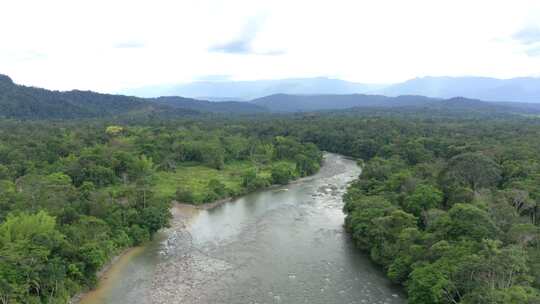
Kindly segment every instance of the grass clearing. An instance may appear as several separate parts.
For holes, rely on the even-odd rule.
[[[174,199],[176,191],[179,186],[183,186],[191,190],[196,201],[201,202],[209,191],[208,186],[208,182],[214,178],[225,185],[229,193],[233,195],[241,195],[247,191],[242,185],[244,172],[256,167],[251,161],[237,161],[227,163],[222,170],[213,169],[199,164],[183,164],[177,168],[174,172],[160,172],[156,173],[154,190],[157,196],[164,199]],[[268,166],[263,168],[259,168],[259,176],[270,177],[270,167]]]

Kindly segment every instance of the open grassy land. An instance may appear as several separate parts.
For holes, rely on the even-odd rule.
[[[182,201],[182,199],[177,197],[177,190],[180,188],[190,193],[192,197],[192,201],[187,203],[198,204],[211,201],[210,197],[216,199],[232,196],[236,196],[244,194],[255,189],[245,185],[245,177],[248,172],[256,172],[256,177],[259,181],[258,186],[267,186],[272,184],[272,165],[267,165],[258,167],[250,161],[236,161],[225,164],[223,169],[219,170],[195,163],[185,163],[180,166],[173,172],[168,172],[162,171],[156,173],[154,181],[154,191],[156,196],[161,199],[167,199],[171,200],[176,199]],[[224,186],[224,191],[216,190],[215,184]],[[294,162],[288,161],[282,161],[294,168]],[[213,192],[218,192],[214,195],[208,195]],[[210,181],[217,181],[214,185]]]

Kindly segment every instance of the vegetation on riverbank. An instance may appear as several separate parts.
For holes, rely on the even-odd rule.
[[[267,132],[272,129],[273,134],[287,134],[315,143],[322,149],[360,158],[364,168],[362,176],[350,186],[345,197],[346,227],[356,244],[381,266],[391,280],[404,286],[408,295],[408,302],[416,304],[461,303],[540,304],[540,120],[528,117],[484,113],[432,112],[400,110],[384,111],[374,110],[322,115],[307,115],[288,120],[282,120],[278,127],[270,122],[257,124],[255,132]]]
[[[114,256],[124,249],[144,242],[161,228],[167,226],[170,216],[170,199],[197,204],[244,193],[275,183],[286,183],[293,179],[314,173],[318,170],[322,155],[315,145],[301,142],[292,137],[252,133],[245,132],[241,125],[205,127],[185,121],[165,124],[157,123],[132,123],[120,126],[99,122],[74,123],[26,122],[3,121],[0,130],[0,303],[65,303],[73,294],[96,284],[96,272]]]
[[[538,303],[540,283],[539,185],[540,181],[540,121],[535,118],[507,115],[437,113],[374,111],[246,118],[219,118],[177,121],[158,120],[111,122],[0,122],[0,303],[63,303],[73,294],[96,283],[95,272],[122,249],[147,241],[158,229],[168,225],[170,200],[199,204],[245,193],[276,183],[282,183],[317,172],[321,159],[319,148],[364,160],[364,173],[349,189],[346,197],[346,225],[357,245],[382,266],[392,280],[405,286],[411,303]]]
[[[226,163],[221,170],[195,164],[188,164],[180,166],[172,172],[161,171],[156,174],[156,178],[154,190],[158,197],[168,200],[176,200],[180,202],[197,204],[206,203],[227,197],[234,197],[242,195],[260,188],[266,187],[279,181],[272,178],[272,172],[273,168],[277,167],[278,162],[259,166],[248,160]],[[291,168],[292,172],[290,179],[295,179],[300,177],[296,169],[296,163],[291,160],[282,160],[279,163],[285,163],[288,168]],[[288,178],[285,182],[289,182]]]
[[[379,129],[377,137],[359,137],[352,149],[365,160],[362,176],[351,185],[345,197],[346,226],[359,248],[369,253],[371,259],[382,266],[391,280],[406,287],[409,304],[461,303],[540,303],[540,218],[540,126],[537,121],[522,120],[438,123],[394,119],[386,121],[386,129]]]

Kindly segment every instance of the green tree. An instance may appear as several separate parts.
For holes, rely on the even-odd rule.
[[[443,265],[431,264],[426,265],[415,268],[411,274],[410,280],[407,288],[408,298],[408,302],[412,304],[433,304],[452,303],[453,296],[455,292],[449,279],[444,267],[440,267]]]
[[[511,227],[508,233],[511,240],[515,243],[523,247],[524,248],[530,244],[534,244],[540,241],[540,227],[529,223],[524,224],[516,224]]]
[[[497,228],[487,212],[469,204],[455,204],[449,211],[450,221],[447,228],[448,238],[453,239],[470,238],[479,241],[483,239],[496,237],[495,236],[497,232]]]
[[[1,164],[0,165],[0,180],[6,180],[10,179],[10,177],[9,168]]]
[[[192,191],[192,190],[185,186],[178,186],[175,194],[175,198],[178,202],[187,203],[195,203],[195,197]]]
[[[219,145],[215,143],[206,143],[201,146],[201,153],[204,164],[205,162],[209,166],[218,170],[222,170],[224,166],[225,154],[223,148]]]
[[[168,226],[169,220],[171,216],[168,210],[168,206],[150,206],[142,210],[141,217],[141,224],[148,228],[150,235],[152,235],[160,229]]]
[[[227,190],[225,184],[224,184],[220,181],[217,179],[211,179],[208,183],[208,191],[215,193],[218,197],[222,197],[226,195],[227,195]]]
[[[65,275],[65,270],[61,268],[55,270],[57,274],[53,275],[50,267],[58,263],[51,263],[59,257],[54,255],[64,244],[64,237],[56,228],[55,218],[41,211],[35,214],[22,213],[18,215],[10,215],[0,226],[0,264],[0,299],[9,303],[23,303],[38,301],[41,296],[46,297],[52,293],[56,292],[54,282]]]
[[[295,157],[296,168],[300,176],[307,176],[313,174],[318,171],[320,167],[318,158],[313,159],[303,154],[300,154]]]
[[[464,153],[451,158],[444,173],[444,178],[457,183],[461,185],[466,186],[475,191],[479,190],[481,188],[493,186],[497,184],[501,178],[501,170],[497,164],[490,158],[480,153]]]
[[[272,167],[271,174],[273,182],[273,183],[278,184],[286,184],[290,181],[295,177],[294,172],[295,170],[293,166],[285,162],[279,162]]]
[[[443,200],[443,196],[442,192],[435,187],[431,185],[422,184],[417,186],[412,194],[405,199],[405,209],[418,217],[422,215],[426,211],[433,208],[439,208],[441,205]]]

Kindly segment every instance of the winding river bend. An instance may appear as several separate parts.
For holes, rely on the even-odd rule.
[[[80,303],[238,303],[309,303],[313,304],[352,303],[406,303],[403,294],[385,278],[383,273],[369,261],[368,257],[357,251],[342,226],[344,218],[342,197],[348,183],[358,176],[360,169],[353,161],[336,154],[326,154],[324,164],[318,174],[289,185],[253,193],[210,210],[200,210],[189,216],[177,216],[172,228],[165,231],[150,244],[129,257],[118,269],[112,271],[96,291],[86,296]]]

